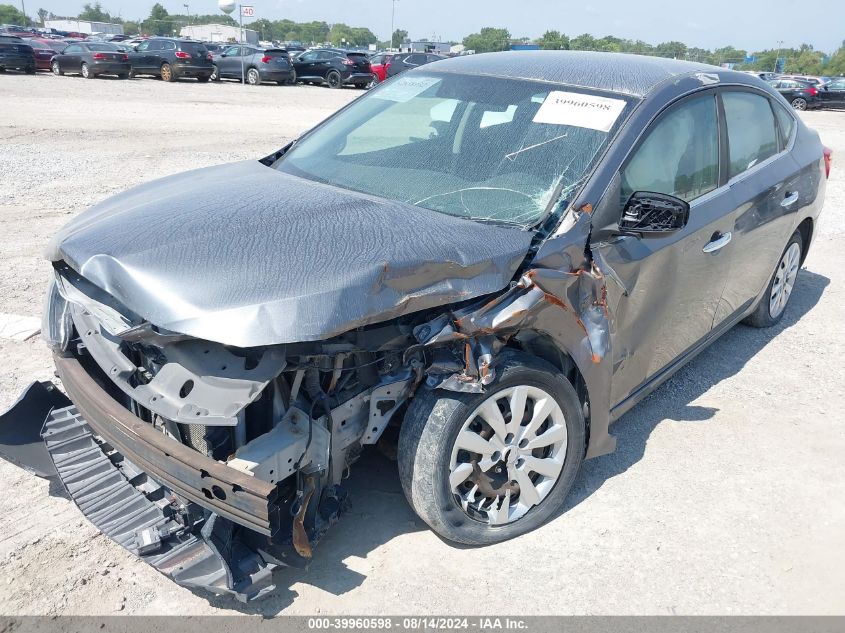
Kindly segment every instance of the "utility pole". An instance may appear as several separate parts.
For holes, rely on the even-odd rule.
[[[183,4],[183,6],[186,10],[186,15],[188,24],[190,25],[190,17],[189,4],[185,3],[187,4]]]
[[[784,43],[784,40],[780,40],[776,43],[778,43],[778,47],[776,55],[775,60],[773,71],[773,72],[777,73],[777,67],[781,49]]]
[[[25,4],[24,0],[21,0],[21,4],[23,16],[23,25],[21,25],[25,27],[29,26],[27,22],[28,22],[26,14],[25,5]]]
[[[395,48],[394,40],[395,28],[395,5],[397,0],[392,0],[391,27],[391,48]]]
[[[243,15],[243,5],[239,5],[240,34],[240,54],[242,70],[242,85],[246,85],[245,77],[244,54],[244,40]]]

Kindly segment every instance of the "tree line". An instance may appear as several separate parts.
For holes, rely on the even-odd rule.
[[[465,37],[462,43],[469,50],[484,52],[507,50],[512,44],[533,43],[546,50],[576,50],[622,52],[682,59],[717,65],[728,63],[739,70],[775,71],[777,58],[785,59],[784,72],[817,75],[845,76],[845,42],[831,54],[816,50],[808,43],[799,47],[750,51],[729,46],[713,49],[690,47],[679,41],[670,41],[657,44],[611,36],[597,38],[587,33],[572,37],[555,30],[548,30],[539,38],[514,38],[506,28],[486,27]],[[362,47],[377,44],[382,47],[395,47],[408,40],[408,32],[397,28],[389,41],[380,41],[369,28],[348,26],[342,23],[329,24],[323,21],[299,22],[285,19],[279,20],[258,19],[243,26],[258,32],[261,39],[267,41],[293,41],[308,44],[330,43],[336,46]],[[100,2],[86,3],[78,16],[58,16],[42,8],[37,11],[40,24],[46,19],[77,19],[122,24],[126,34],[176,35],[183,26],[215,23],[237,26],[237,22],[230,16],[222,13],[202,15],[171,14],[159,3],[154,4],[147,19],[133,21],[110,15]],[[0,3],[0,23],[29,24],[33,22],[12,5]]]

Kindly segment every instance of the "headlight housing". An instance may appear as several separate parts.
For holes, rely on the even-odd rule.
[[[52,279],[46,293],[41,329],[42,337],[53,352],[61,352],[66,350],[69,344],[72,330],[72,320],[66,299],[60,294],[56,280]]]

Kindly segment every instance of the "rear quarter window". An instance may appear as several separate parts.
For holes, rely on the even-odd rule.
[[[195,54],[203,54],[207,53],[207,49],[203,44],[187,42],[182,42],[179,48],[184,52]]]

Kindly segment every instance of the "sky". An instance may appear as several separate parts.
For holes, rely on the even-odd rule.
[[[395,0],[395,27],[407,30],[412,39],[424,38],[460,41],[464,36],[485,26],[506,27],[514,37],[536,37],[552,28],[572,37],[585,32],[597,37],[608,35],[641,40],[654,44],[673,40],[709,49],[730,45],[750,51],[777,48],[781,39],[787,47],[808,43],[818,50],[831,52],[840,46],[845,36],[845,0],[814,0],[798,3],[793,0],[591,0],[584,2],[557,0]],[[392,0],[242,0],[255,8],[256,18],[338,22],[367,27],[383,40],[390,37]],[[100,0],[104,9],[125,19],[146,17],[155,0]],[[57,14],[76,15],[85,1],[69,0],[24,0],[28,15],[34,15],[40,6]],[[160,0],[170,13],[185,13],[184,4],[189,3],[191,13],[217,13],[217,0]],[[21,0],[0,0],[20,6]]]

